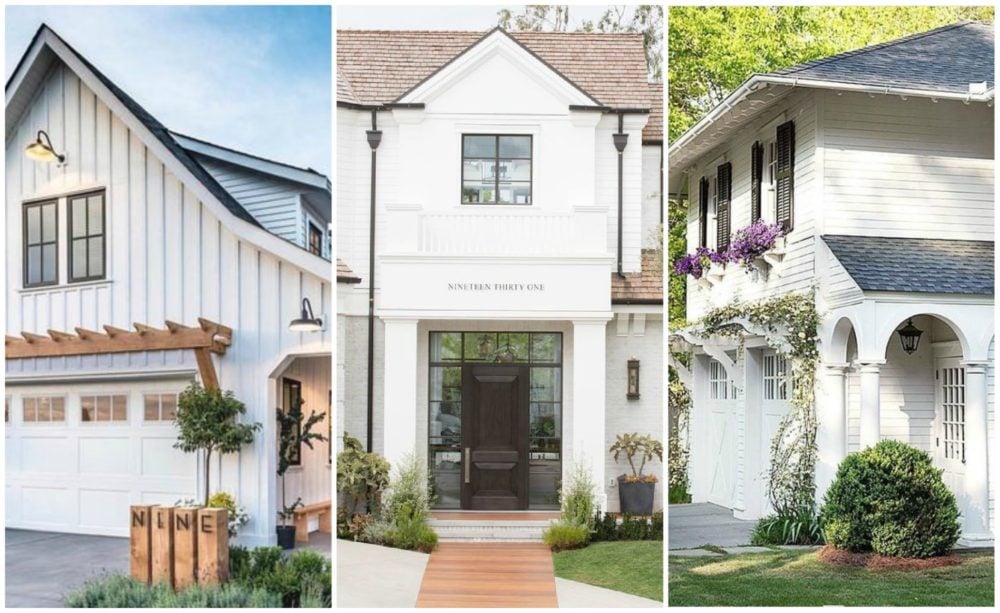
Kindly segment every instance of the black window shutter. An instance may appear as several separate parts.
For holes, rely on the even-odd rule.
[[[791,231],[793,227],[793,202],[794,146],[795,140],[794,123],[790,121],[777,126],[776,143],[775,178],[776,190],[776,222],[781,225],[786,232]]]
[[[699,246],[703,247],[707,247],[707,231],[708,209],[709,183],[707,177],[701,177],[699,184]]]
[[[761,189],[763,170],[763,146],[758,140],[752,145],[751,152],[751,223],[758,221],[762,217],[761,212]]]
[[[730,239],[731,223],[731,190],[732,168],[731,163],[728,162],[718,167],[717,182],[717,250],[721,251],[728,247]]]

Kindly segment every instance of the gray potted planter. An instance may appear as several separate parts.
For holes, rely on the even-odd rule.
[[[653,513],[656,482],[644,480],[638,481],[629,481],[627,475],[623,474],[618,477],[620,508],[623,514],[647,516]]]
[[[643,471],[647,463],[654,458],[662,461],[663,447],[661,442],[649,435],[640,436],[636,433],[617,434],[616,441],[609,450],[617,463],[623,453],[631,469],[631,475],[623,474],[618,477],[620,509],[623,514],[648,516],[654,512],[656,477],[652,475],[644,475]],[[637,469],[636,459],[640,461]]]

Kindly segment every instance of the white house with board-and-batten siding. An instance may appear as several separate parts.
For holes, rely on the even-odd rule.
[[[518,510],[558,509],[558,488],[574,461],[591,468],[604,510],[618,511],[617,476],[628,468],[614,463],[607,451],[618,433],[635,432],[661,437],[663,408],[662,270],[659,263],[662,214],[662,85],[648,83],[641,35],[518,32],[340,31],[337,38],[337,200],[339,428],[396,464],[409,453],[428,463],[438,509]],[[629,361],[638,379],[635,397],[628,396]],[[661,476],[661,464],[653,461],[646,472]]]
[[[734,299],[752,301],[813,289],[822,321],[819,332],[817,501],[821,501],[843,457],[885,439],[898,439],[929,452],[958,501],[966,542],[991,541],[995,493],[990,486],[988,457],[994,452],[994,114],[993,31],[990,25],[963,23],[751,78],[669,147],[671,196],[688,200],[688,246],[715,249],[757,218],[783,225],[786,236],[748,272],[738,265],[715,266],[687,282],[687,318],[691,322]],[[760,331],[746,331],[742,340],[694,334],[692,327],[671,336],[672,348],[695,356],[690,368],[673,360],[693,396],[689,434],[691,494],[695,502],[713,502],[731,509],[738,518],[757,519],[769,513],[766,476],[771,439],[791,404],[790,362],[773,351]],[[909,323],[921,332],[915,351],[904,350],[900,330],[910,335]]]
[[[331,423],[332,378],[330,325],[315,332],[292,332],[288,323],[300,316],[304,298],[325,323],[333,313],[329,229],[331,223],[330,184],[323,175],[170,132],[53,31],[42,25],[6,86],[6,486],[6,527],[119,536],[128,535],[128,506],[138,504],[172,504],[183,498],[199,498],[204,489],[201,460],[172,448],[178,434],[172,420],[177,394],[194,381],[232,391],[248,408],[244,420],[263,424],[253,443],[235,454],[212,458],[212,491],[230,492],[251,517],[238,538],[244,544],[274,543],[278,507],[275,409],[287,408],[289,384],[304,402],[304,412],[325,412],[324,434]],[[329,445],[302,448],[301,462],[288,473],[288,495],[307,504],[329,502],[332,474]],[[43,130],[62,161],[40,161],[26,155],[26,146],[40,138]]]

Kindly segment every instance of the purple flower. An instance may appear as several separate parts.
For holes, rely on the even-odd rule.
[[[748,266],[752,265],[754,260],[773,247],[776,240],[784,234],[779,224],[769,224],[760,220],[736,232],[726,251],[727,260],[734,263],[741,263]]]

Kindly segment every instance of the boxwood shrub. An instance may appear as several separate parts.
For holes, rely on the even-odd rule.
[[[928,453],[897,441],[885,440],[872,447],[850,455],[841,463],[833,483],[827,493],[821,513],[827,543],[835,547],[855,552],[873,551],[882,555],[900,557],[928,557],[947,553],[958,540],[961,528],[956,500],[941,478],[942,471],[934,467]]]

